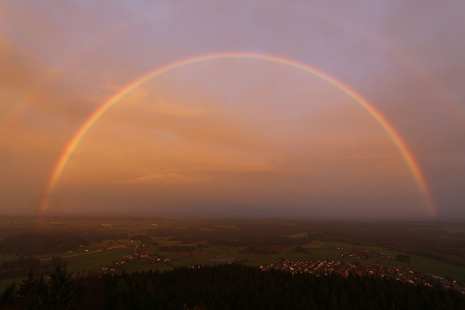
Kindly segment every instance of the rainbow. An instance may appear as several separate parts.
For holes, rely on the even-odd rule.
[[[164,73],[184,66],[207,61],[232,58],[253,59],[282,64],[304,71],[319,77],[340,89],[363,107],[382,127],[390,137],[397,147],[403,158],[424,200],[429,214],[434,217],[437,215],[425,178],[418,164],[405,143],[396,131],[382,115],[365,99],[347,86],[341,82],[319,70],[295,61],[273,55],[237,52],[238,53],[222,53],[203,55],[194,57],[171,63],[148,73],[130,83],[116,93],[100,106],[86,121],[76,133],[65,149],[54,168],[47,186],[44,197],[40,206],[40,213],[44,212],[47,208],[49,197],[54,188],[61,176],[71,156],[74,152],[82,139],[95,122],[113,105],[124,96],[145,82]]]

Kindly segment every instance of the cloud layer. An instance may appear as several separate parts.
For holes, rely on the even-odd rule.
[[[343,3],[292,1],[225,1],[157,2],[61,3],[51,1],[25,5],[20,1],[1,5],[0,34],[0,212],[29,214],[38,212],[54,168],[68,144],[93,113],[116,92],[143,75],[167,64],[205,54],[238,51],[279,56],[316,68],[337,79],[367,99],[395,128],[411,151],[424,174],[440,217],[447,219],[463,218],[465,171],[465,92],[461,84],[465,77],[463,5],[455,2],[436,4],[417,1],[406,3],[376,2],[357,7]],[[148,81],[127,94],[98,119],[81,141],[49,198],[48,211],[68,213],[103,211],[204,215],[408,218],[429,216],[421,194],[398,149],[377,121],[344,92],[318,77],[289,66],[253,59],[222,59],[193,64],[173,70]]]

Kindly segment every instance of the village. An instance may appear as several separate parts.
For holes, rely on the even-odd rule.
[[[147,263],[152,264],[162,264],[165,266],[170,266],[169,264],[171,260],[168,258],[161,258],[155,255],[151,254],[142,253],[140,254],[135,252],[135,253],[128,255],[126,255],[106,266],[102,267],[102,269],[105,273],[108,272],[115,272],[125,264],[130,261],[134,261],[139,259],[143,259],[145,258]]]
[[[318,276],[327,275],[333,273],[337,273],[347,277],[351,274],[355,274],[359,276],[378,276],[383,278],[392,279],[406,283],[427,285],[431,287],[438,284],[447,289],[452,288],[457,290],[465,294],[465,288],[457,284],[456,281],[445,279],[445,278],[419,271],[415,271],[408,268],[397,266],[389,266],[372,263],[363,264],[340,261],[303,261],[281,259],[267,265],[261,265],[260,269],[265,271],[271,269],[281,270],[295,274],[301,273],[314,274]]]
[[[394,259],[397,257],[390,255],[383,255],[376,251],[375,251],[368,249],[350,249],[341,254],[341,257],[347,256],[352,257],[359,259],[365,259],[374,257],[387,258]],[[343,248],[339,247],[331,247],[339,250],[343,250]]]

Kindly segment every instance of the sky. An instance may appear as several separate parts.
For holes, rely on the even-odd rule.
[[[31,215],[66,214],[133,214],[175,216],[264,217],[359,219],[400,219],[465,220],[465,35],[465,3],[458,1],[139,1],[0,1],[0,213]]]

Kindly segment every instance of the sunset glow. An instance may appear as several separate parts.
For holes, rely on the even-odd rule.
[[[176,62],[155,70],[145,75],[131,83],[118,92],[98,108],[79,130],[68,145],[63,153],[54,170],[43,201],[41,205],[41,212],[46,211],[48,196],[58,181],[70,157],[82,139],[89,129],[111,106],[128,93],[148,80],[171,70],[194,63],[217,59],[230,58],[239,58],[254,59],[274,62],[290,66],[317,76],[339,88],[358,103],[369,113],[373,116],[386,131],[398,148],[405,160],[411,172],[412,176],[415,180],[421,193],[424,197],[428,211],[433,217],[436,213],[429,193],[426,182],[419,167],[410,151],[400,137],[384,117],[377,111],[364,99],[358,94],[335,79],[318,70],[290,60],[270,55],[266,55],[242,53],[225,53],[223,54],[206,55]]]
[[[359,9],[347,4],[259,1],[198,1],[174,4],[167,1],[140,3],[48,2],[27,4],[17,1],[0,5],[0,206],[5,214],[74,214],[111,213],[192,216],[326,218],[349,219],[379,218],[384,219],[462,219],[465,199],[465,127],[463,39],[462,5],[411,4],[371,3]]]

